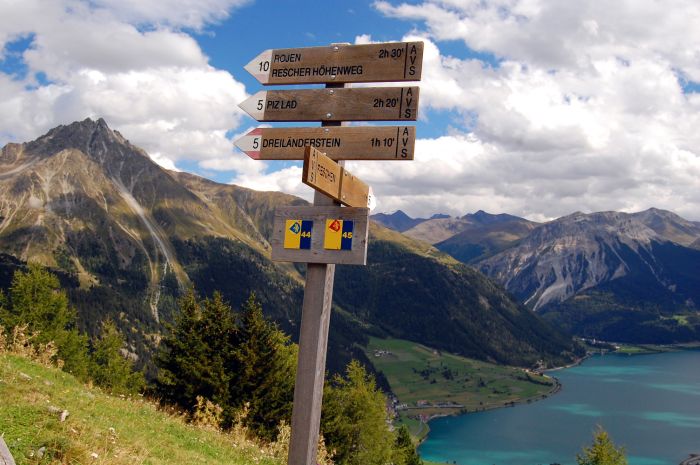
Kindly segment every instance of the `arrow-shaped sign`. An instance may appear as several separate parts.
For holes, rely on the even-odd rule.
[[[303,84],[335,82],[339,83],[397,81],[417,81],[421,79],[423,51],[423,42],[401,42],[357,45],[335,45],[318,47],[265,50],[246,65],[245,69],[264,85],[281,84]]]
[[[373,127],[314,127],[292,128],[257,128],[235,141],[235,146],[255,160],[303,160],[305,147],[310,146],[325,152],[327,156],[334,160],[413,160],[416,130],[414,126],[377,126]]]
[[[302,178],[302,182],[349,207],[368,207],[371,203],[369,186],[353,175],[321,152],[311,147],[306,147]]]
[[[269,122],[278,121],[384,121],[399,120],[416,121],[417,115],[419,87],[393,87],[306,89],[259,91],[238,105],[256,120]]]

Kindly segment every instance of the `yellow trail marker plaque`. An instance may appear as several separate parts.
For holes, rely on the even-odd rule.
[[[285,249],[310,249],[313,224],[313,221],[293,219],[295,220],[286,220],[285,224],[284,239],[283,245]]]
[[[275,212],[271,242],[272,250],[272,260],[279,261],[314,263],[366,265],[368,229],[368,208],[360,208],[333,206],[290,206],[288,207],[278,207]],[[301,237],[302,231],[308,232],[308,237]],[[295,234],[292,229],[300,231]]]
[[[324,249],[331,250],[352,250],[352,242],[354,226],[354,222],[350,220],[334,219],[327,219],[324,241]]]

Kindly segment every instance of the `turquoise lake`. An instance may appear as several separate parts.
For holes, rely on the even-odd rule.
[[[563,387],[560,392],[542,401],[506,408],[454,417],[439,418],[430,423],[431,433],[418,450],[425,460],[466,465],[528,465],[558,463],[566,465],[575,463],[575,457],[584,445],[590,445],[596,425],[601,425],[608,431],[616,444],[625,446],[630,465],[677,465],[691,453],[700,453],[700,351],[681,352],[636,356],[614,355],[594,356],[579,366],[550,373],[561,381]]]

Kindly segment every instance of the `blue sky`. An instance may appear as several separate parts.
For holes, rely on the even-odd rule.
[[[371,2],[359,1],[346,2],[310,1],[275,1],[269,0],[251,3],[238,9],[232,17],[221,24],[208,27],[206,31],[196,34],[197,40],[213,66],[229,70],[237,80],[244,84],[250,94],[264,87],[242,68],[259,53],[267,49],[295,47],[310,47],[339,42],[354,42],[356,37],[371,33],[372,41],[385,42],[398,41],[413,28],[410,23],[382,15],[373,7]],[[449,111],[424,108],[420,111],[422,119],[415,123],[421,137],[438,137],[445,134],[445,127],[463,124],[458,115]],[[471,51],[463,42],[450,41],[443,50],[447,53],[465,56],[488,56]],[[234,173],[208,171],[208,177],[223,182],[230,180]],[[272,171],[296,164],[288,162],[271,162],[268,171]],[[197,163],[190,162],[177,166],[183,169],[197,171]],[[239,43],[241,34],[246,37],[246,47],[231,46]],[[275,12],[261,17],[261,11]],[[487,58],[495,64],[496,60],[491,56]],[[286,124],[292,127],[299,124]]]
[[[443,211],[456,216],[481,209],[545,220],[577,211],[668,209],[694,220],[700,220],[700,32],[700,4],[693,0],[578,1],[574,3],[555,0],[289,1],[251,0],[5,0],[0,7],[0,144],[32,140],[56,125],[100,116],[164,167],[193,172],[216,180],[262,190],[279,190],[310,198],[312,190],[302,184],[300,163],[252,161],[233,147],[233,140],[259,124],[237,108],[238,103],[262,88],[242,67],[264,49],[326,45],[333,42],[424,40],[425,54],[415,160],[411,162],[352,162],[347,167],[373,187],[380,212],[401,209],[416,217]]]

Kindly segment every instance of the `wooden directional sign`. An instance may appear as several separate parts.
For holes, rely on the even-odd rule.
[[[258,128],[251,131],[236,141],[235,145],[250,157],[257,160],[304,160],[305,147],[310,146],[320,150],[333,160],[413,160],[416,134],[416,128],[411,126],[345,127],[336,127],[276,128]]]
[[[369,186],[357,178],[323,153],[311,147],[306,147],[302,177],[302,182],[345,205],[352,207],[367,207],[370,202],[370,190]]]
[[[423,52],[423,42],[402,42],[359,45],[334,45],[318,47],[265,50],[246,65],[245,69],[264,85],[287,84],[336,83],[397,81],[417,81],[421,79]]]
[[[342,174],[343,168],[335,162],[316,149],[310,147],[306,149],[302,177],[302,182],[330,197],[339,201],[341,187]],[[364,203],[361,207],[367,207],[368,203]]]
[[[271,243],[272,249],[272,260],[279,261],[365,265],[367,255],[368,221],[369,210],[365,208],[353,208],[334,206],[292,206],[288,207],[278,207],[275,212]]]
[[[261,91],[253,95],[238,106],[258,121],[276,122],[283,121],[383,121],[402,120],[415,121],[417,117],[419,87],[395,87],[304,89]]]

